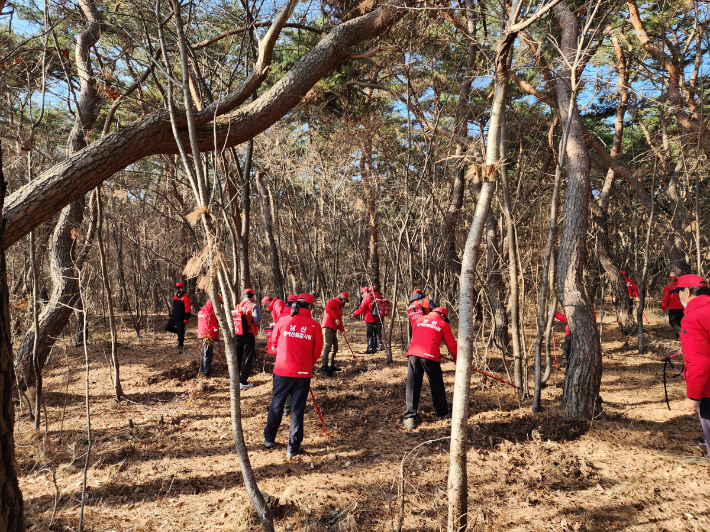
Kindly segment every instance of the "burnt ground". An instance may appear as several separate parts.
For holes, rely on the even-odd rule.
[[[510,387],[474,376],[470,403],[468,464],[470,529],[480,531],[578,530],[681,531],[710,530],[710,468],[696,442],[701,433],[697,418],[681,409],[685,389],[680,379],[669,379],[670,412],[664,401],[661,358],[679,346],[661,315],[649,312],[651,351],[639,357],[635,337],[624,341],[607,315],[603,329],[604,369],[602,386],[605,414],[592,422],[564,419],[559,409],[564,371],[557,368],[543,391],[544,411],[532,419],[528,400],[519,404]],[[110,346],[100,337],[89,345],[92,438],[84,526],[86,531],[180,531],[259,530],[246,498],[230,427],[228,373],[225,356],[216,354],[212,379],[198,377],[199,343],[192,323],[183,354],[173,349],[174,339],[161,332],[138,339],[129,329],[121,332],[122,384],[129,400],[115,403],[107,364]],[[348,335],[358,357],[354,361],[343,344],[337,360],[344,370],[329,378],[316,373],[311,384],[326,422],[328,438],[310,401],[305,414],[305,455],[289,461],[285,456],[288,418],[284,420],[275,451],[261,448],[271,390],[272,358],[260,353],[254,365],[254,388],[242,393],[242,419],[251,462],[261,490],[269,495],[276,514],[276,530],[339,531],[396,530],[400,505],[400,469],[404,471],[403,531],[437,531],[446,529],[449,424],[435,418],[426,382],[422,391],[420,427],[410,432],[400,426],[404,405],[406,363],[402,351],[394,347],[394,364],[386,365],[383,355],[364,355],[364,325],[351,321]],[[84,349],[69,347],[68,340],[59,343],[45,372],[44,386],[49,430],[35,435],[23,409],[16,427],[17,453],[29,530],[48,531],[55,497],[53,473],[59,493],[54,530],[77,530],[83,468],[87,450]],[[453,389],[454,364],[442,364],[450,401]],[[506,379],[501,359],[489,354],[489,368]],[[565,334],[557,328],[557,345]],[[530,342],[535,331],[526,331]]]

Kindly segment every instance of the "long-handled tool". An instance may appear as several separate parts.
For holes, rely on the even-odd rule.
[[[646,316],[644,311],[643,313],[643,316],[647,323],[651,323],[650,322]]]
[[[662,361],[664,363],[663,376],[663,380],[665,396],[666,402],[669,410],[671,410],[668,396],[666,378],[666,369],[669,364],[676,372],[675,377],[682,374],[684,370],[678,371],[677,367],[673,364],[671,359],[676,357],[680,355],[680,353],[674,353],[676,354],[666,356]]]
[[[345,332],[344,330],[340,331],[342,332],[343,337],[345,340],[348,347],[351,352],[354,361],[356,358],[356,357],[345,334]]]
[[[471,369],[475,372],[476,372],[492,379],[493,379],[517,389],[517,386],[508,382],[504,380],[489,374],[472,367]],[[443,358],[452,362],[453,362],[453,359],[445,356],[443,355],[439,355]]]
[[[556,343],[555,339],[554,330],[553,330],[551,335],[552,337],[553,348],[554,354],[554,366],[556,369],[560,367],[559,366],[557,356]]]
[[[323,430],[327,438],[329,437],[326,429],[324,421],[314,395],[311,387],[309,387],[310,394],[314,403],[317,412],[319,417],[322,424]]]

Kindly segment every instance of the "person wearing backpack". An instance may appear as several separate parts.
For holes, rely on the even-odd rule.
[[[240,370],[240,390],[247,390],[254,386],[248,380],[252,368],[255,349],[255,341],[261,316],[259,306],[254,301],[255,292],[250,288],[246,288],[243,292],[244,298],[235,309],[235,329],[237,348],[237,357]]]
[[[198,313],[198,338],[203,340],[203,357],[200,365],[199,372],[206,377],[210,376],[212,360],[213,360],[213,345],[218,333],[218,322],[214,311],[212,302],[208,301]]]
[[[167,331],[177,335],[177,349],[182,351],[184,342],[185,328],[191,315],[191,305],[189,295],[185,293],[184,284],[179,281],[176,285],[176,293],[173,298],[172,305],[172,311],[169,319],[164,328]]]
[[[352,314],[353,318],[363,314],[366,325],[367,347],[365,354],[372,354],[376,353],[377,349],[376,329],[379,321],[375,300],[375,296],[372,291],[368,291],[363,298],[361,305]]]

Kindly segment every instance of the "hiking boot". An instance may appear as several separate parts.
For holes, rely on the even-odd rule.
[[[263,447],[268,450],[270,450],[274,448],[275,446],[275,442],[269,442],[265,439],[263,442]]]
[[[182,351],[183,350],[183,346],[182,344],[178,344],[176,349],[179,351]]]
[[[326,366],[324,366],[319,369],[319,372],[324,374],[328,376],[332,376],[332,371]]]
[[[451,419],[451,413],[449,412],[445,413],[447,414],[441,415],[437,415],[437,416],[440,421],[444,421],[448,419]]]
[[[406,428],[411,430],[416,429],[417,425],[415,418],[406,418],[402,421],[402,425]]]
[[[254,385],[251,383],[244,384],[240,383],[240,391],[244,391],[249,389],[253,387]]]
[[[706,446],[706,442],[705,438],[700,438],[699,440],[698,438],[697,444],[700,446]]]
[[[303,449],[299,446],[298,448],[292,449],[288,448],[286,456],[288,460],[289,459],[295,456],[303,454]]]
[[[336,372],[341,371],[342,368],[336,367],[333,365],[330,366],[330,371],[332,372]]]
[[[566,368],[568,363],[568,359],[566,358],[562,358],[559,364],[559,367],[562,368]]]
[[[291,410],[289,409],[284,409],[283,412],[283,416],[287,417],[291,415]]]
[[[370,350],[372,349],[367,349],[364,354],[373,354],[377,351]]]

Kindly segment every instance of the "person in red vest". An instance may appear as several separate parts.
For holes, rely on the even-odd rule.
[[[623,271],[619,272],[623,275],[626,285],[630,302],[629,300],[629,315],[633,317],[633,309],[635,300],[639,299],[639,294],[637,284],[632,280],[627,277],[627,272]]]
[[[198,337],[202,339],[203,343],[203,356],[199,370],[202,375],[206,376],[210,376],[211,366],[213,355],[213,345],[218,333],[218,324],[214,309],[211,301],[208,301],[198,313]]]
[[[377,313],[374,294],[368,289],[368,291],[363,298],[361,305],[352,314],[353,317],[363,315],[366,324],[367,346],[365,354],[374,354],[377,350],[377,342],[375,334],[379,319]]]
[[[565,325],[565,339],[563,347],[563,355],[562,360],[559,365],[560,367],[564,368],[568,365],[571,354],[572,336],[568,325]],[[555,318],[564,323],[567,323],[566,316],[562,313],[555,313]],[[593,308],[590,308],[591,313],[594,320],[596,323],[596,316]]]
[[[272,323],[277,323],[286,305],[286,303],[282,300],[274,297],[266,296],[261,300],[261,304],[266,307],[272,316]]]
[[[710,289],[704,279],[697,275],[683,275],[677,279],[678,286],[671,291],[679,294],[679,299],[685,310],[680,337],[680,341],[685,364],[686,398],[683,406],[688,410],[698,412],[706,443],[710,440]]]
[[[183,283],[179,282],[176,285],[176,293],[173,298],[171,315],[164,328],[166,331],[177,334],[177,349],[182,351],[184,342],[185,328],[191,315],[191,310],[190,297],[185,292]]]
[[[294,295],[290,295],[287,297],[287,301],[280,314],[279,319],[289,316],[292,309],[292,305],[297,301],[298,296]]]
[[[673,291],[678,287],[678,278],[675,276],[669,276],[669,284],[664,287],[662,298],[662,309],[668,311],[669,324],[673,327],[678,335],[680,335],[681,327],[681,321],[684,316],[684,308],[680,300],[678,293]]]
[[[432,310],[438,306],[434,301],[426,297],[421,289],[414,289],[407,312],[411,328],[417,319],[424,315],[429,314]]]
[[[242,318],[242,335],[236,335],[237,351],[237,356],[240,372],[240,390],[246,390],[254,386],[248,380],[252,369],[255,347],[255,339],[258,332],[258,324],[261,320],[261,316],[259,306],[254,301],[254,291],[250,288],[246,288],[243,292],[244,297],[235,310],[241,314]]]
[[[343,309],[349,300],[349,296],[346,292],[342,292],[336,297],[329,300],[326,305],[321,326],[323,329],[325,343],[322,357],[324,362],[319,371],[327,376],[331,376],[333,372],[341,370],[334,366],[334,360],[338,350],[338,341],[337,334],[344,330],[343,318],[342,317]]]
[[[382,314],[380,308],[379,302],[382,298],[377,286],[373,286],[368,288],[373,298],[373,315],[375,315],[377,319],[375,323],[374,330],[375,345],[377,350],[382,351],[384,350],[384,345],[382,340],[383,320]]]
[[[303,437],[303,417],[312,375],[312,367],[320,357],[323,344],[323,335],[319,324],[312,317],[314,300],[311,294],[301,294],[292,308],[290,316],[280,320],[273,333],[277,346],[277,352],[273,375],[273,393],[264,434],[263,446],[268,449],[274,448],[277,432],[282,420],[284,406],[287,396],[292,395],[292,410],[287,451],[287,459],[302,453],[301,444]]]
[[[402,425],[408,429],[415,429],[417,425],[416,419],[424,372],[426,373],[429,381],[434,409],[440,421],[450,417],[441,368],[440,361],[440,346],[443,340],[456,363],[457,355],[457,343],[453,336],[449,323],[447,310],[437,306],[428,315],[422,316],[415,321],[413,328],[413,337],[406,355],[408,359],[408,369],[406,385],[406,408]]]

